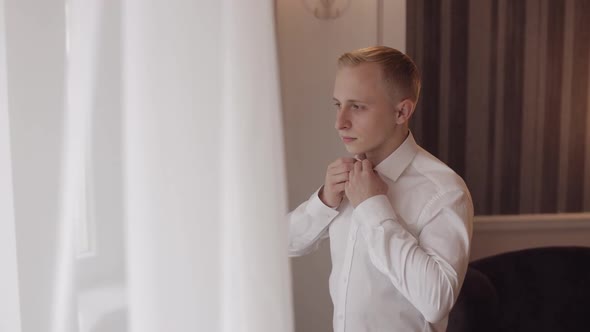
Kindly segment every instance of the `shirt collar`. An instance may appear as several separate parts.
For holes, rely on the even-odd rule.
[[[385,159],[377,165],[374,169],[381,174],[395,182],[412,161],[420,148],[415,141],[411,132],[409,132],[408,136],[400,146]]]

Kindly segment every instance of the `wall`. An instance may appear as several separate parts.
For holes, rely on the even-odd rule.
[[[405,0],[395,0],[379,1],[373,0],[351,1],[350,7],[340,18],[332,20],[319,20],[304,8],[304,1],[278,0],[276,8],[279,54],[285,130],[289,207],[294,208],[322,185],[327,165],[336,158],[347,154],[334,129],[334,114],[331,100],[336,59],[341,53],[354,49],[381,43],[401,50],[405,50]],[[328,246],[327,242],[318,251],[310,255],[292,260],[292,267],[296,330],[310,332],[332,330],[332,305],[328,292],[328,279],[331,267]],[[337,5],[345,1],[336,1]]]

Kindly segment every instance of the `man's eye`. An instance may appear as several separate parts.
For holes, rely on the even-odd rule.
[[[353,104],[352,107],[353,109],[357,110],[361,108],[361,106],[356,104]]]
[[[339,109],[340,108],[340,104],[338,103],[334,103],[336,104],[333,104],[336,109]]]

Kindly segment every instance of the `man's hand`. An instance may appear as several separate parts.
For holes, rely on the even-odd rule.
[[[355,209],[360,203],[371,197],[384,194],[385,196],[388,190],[388,186],[373,169],[373,166],[369,160],[366,159],[361,161],[356,161],[352,170],[349,174],[349,179],[345,185],[345,194]]]
[[[335,208],[339,206],[343,198],[345,189],[345,183],[349,178],[349,172],[352,170],[355,160],[354,158],[347,158],[343,157],[336,160],[328,166],[325,179],[325,183],[319,194],[319,197],[323,203],[333,208]]]

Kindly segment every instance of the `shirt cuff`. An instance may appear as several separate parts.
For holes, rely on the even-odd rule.
[[[364,224],[370,227],[376,227],[387,220],[396,221],[397,217],[389,200],[386,195],[379,195],[368,198],[356,207],[353,213],[353,216],[359,223]]]
[[[319,197],[319,192],[322,187],[315,192],[315,193],[311,195],[310,199],[308,201],[306,208],[306,212],[310,215],[314,217],[325,218],[333,219],[335,217],[339,214],[338,210],[332,208],[323,203]]]

